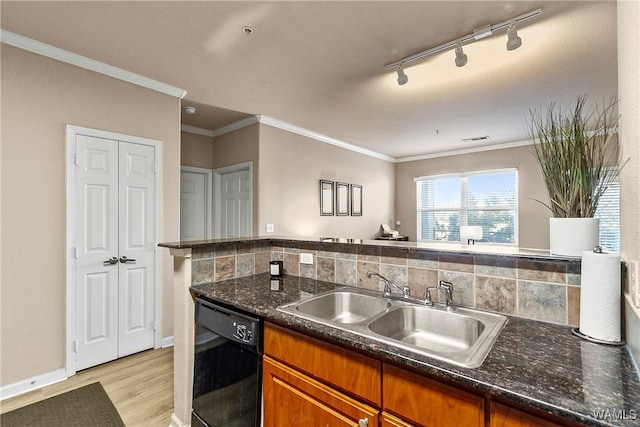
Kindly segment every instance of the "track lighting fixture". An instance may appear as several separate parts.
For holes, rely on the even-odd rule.
[[[467,64],[468,57],[464,53],[462,47],[462,45],[459,41],[458,45],[455,50],[455,54],[456,56],[455,61],[455,65],[458,67],[462,67]]]
[[[398,77],[397,81],[399,85],[403,85],[407,83],[408,81],[408,77],[404,72],[402,65],[401,63],[397,68],[397,73]]]
[[[517,31],[515,22],[511,22],[509,26],[507,32],[508,36],[508,40],[506,46],[508,51],[514,50],[518,48],[522,45],[522,39],[517,35]]]
[[[498,31],[507,30],[508,39],[507,44],[507,50],[510,51],[517,49],[522,45],[522,39],[517,35],[516,25],[524,21],[542,14],[542,9],[540,8],[494,25],[487,25],[476,29],[471,33],[453,40],[396,61],[385,66],[387,70],[396,69],[398,76],[398,84],[403,85],[407,83],[408,79],[403,70],[403,66],[408,63],[419,60],[431,55],[450,49],[455,49],[456,58],[454,63],[458,67],[463,67],[467,62],[467,55],[462,51],[462,46],[492,35]]]

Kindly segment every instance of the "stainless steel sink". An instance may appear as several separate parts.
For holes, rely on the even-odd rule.
[[[453,311],[441,306],[427,307],[429,306],[406,305],[397,308],[384,315],[380,316],[368,323],[369,331],[398,346],[402,348],[462,366],[470,368],[479,367],[491,349],[507,319],[502,315],[470,309],[455,307]]]
[[[485,324],[476,318],[426,307],[406,306],[397,308],[386,315],[382,316],[371,322],[368,326],[371,331],[387,338],[399,341],[420,348],[425,348],[443,353],[455,353],[469,349],[478,340],[485,328]]]
[[[448,308],[440,305],[425,306],[421,301],[399,297],[386,298],[380,292],[350,287],[345,287],[304,299],[278,307],[279,311],[287,313],[342,330],[351,332],[416,354],[430,357],[468,368],[474,368],[480,366],[486,357],[507,320],[506,316],[477,310],[458,307]]]
[[[314,318],[319,318],[331,323],[341,323],[345,324],[362,322],[379,314],[391,307],[391,303],[385,299],[374,296],[358,293],[351,292],[347,290],[339,290],[317,296],[301,302],[295,305],[295,310],[298,312]]]

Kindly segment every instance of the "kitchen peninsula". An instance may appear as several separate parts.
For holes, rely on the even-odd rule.
[[[268,325],[293,333],[300,332],[321,342],[371,358],[391,369],[401,368],[421,378],[462,389],[481,399],[480,413],[493,413],[495,408],[509,407],[542,417],[543,421],[592,425],[639,425],[640,382],[627,347],[612,347],[585,342],[571,334],[569,325],[575,324],[576,318],[567,296],[570,288],[580,285],[580,259],[552,257],[545,253],[493,247],[446,245],[436,247],[412,242],[388,242],[327,239],[256,238],[252,239],[218,240],[160,244],[170,249],[174,259],[175,412],[172,425],[184,425],[190,418],[193,339],[193,294],[263,317]],[[361,274],[370,269],[387,274],[400,284],[407,284],[417,293],[433,278],[446,277],[459,284],[453,303],[504,312],[510,318],[483,365],[475,369],[461,368],[329,327],[279,312],[275,307],[322,291],[345,285],[370,287]],[[564,302],[551,310],[548,301],[529,289],[533,286],[559,290],[566,296]],[[283,261],[285,273],[281,289],[271,290],[268,265],[271,260]],[[499,296],[510,289],[511,284],[516,286],[516,296],[529,304],[514,307],[507,295],[502,304],[489,307],[483,296]],[[303,252],[313,254],[313,264],[300,264],[300,256]]]

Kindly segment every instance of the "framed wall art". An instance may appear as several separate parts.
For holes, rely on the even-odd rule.
[[[337,182],[336,185],[336,215],[341,216],[348,216],[350,212],[349,184]]]
[[[350,188],[351,200],[351,216],[362,216],[362,185],[351,184]]]
[[[320,180],[320,216],[330,216],[334,215],[334,181]]]

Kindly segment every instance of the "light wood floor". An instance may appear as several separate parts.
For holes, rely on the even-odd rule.
[[[163,427],[169,426],[173,407],[173,347],[162,349],[150,350],[82,371],[64,381],[0,402],[0,409],[2,413],[96,382],[100,382],[117,409],[126,426]]]

